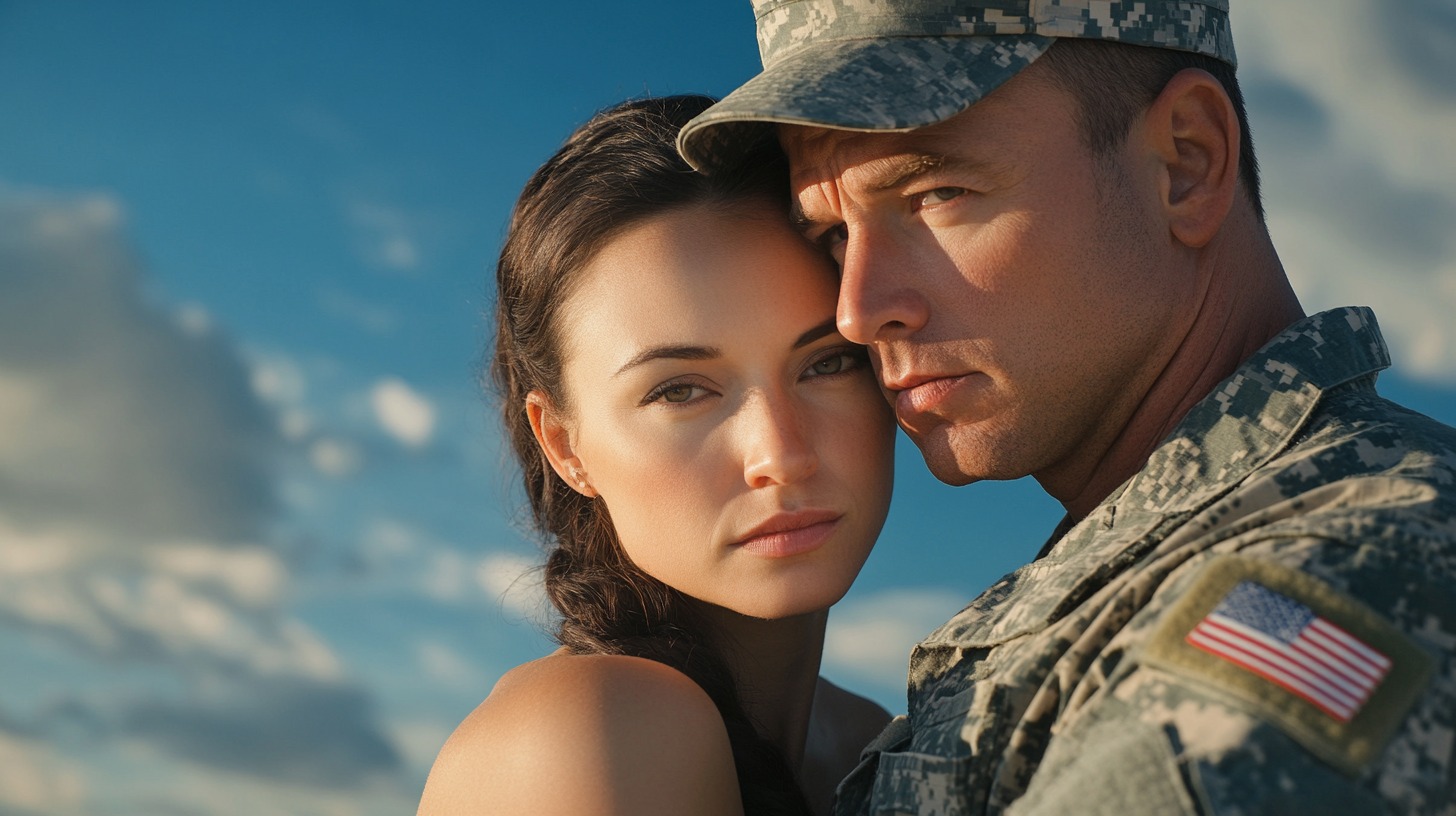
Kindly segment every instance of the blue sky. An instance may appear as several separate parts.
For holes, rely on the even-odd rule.
[[[591,112],[628,96],[693,91],[722,94],[757,70],[748,2],[519,3],[488,13],[468,3],[0,3],[0,481],[0,814],[385,814],[411,811],[433,752],[505,668],[548,650],[530,567],[536,559],[477,377],[484,356],[490,270],[511,203],[528,174]],[[1456,139],[1456,13],[1442,0],[1380,5],[1364,0],[1288,0],[1235,9],[1235,27],[1275,241],[1308,310],[1356,302],[1375,306],[1398,360],[1382,390],[1449,423],[1456,415],[1456,171],[1448,150]],[[898,709],[907,646],[1000,575],[1033,555],[1060,513],[1030,482],[941,487],[902,444],[895,503],[879,548],[831,622],[825,673]]]

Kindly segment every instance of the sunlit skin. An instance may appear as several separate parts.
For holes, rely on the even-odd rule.
[[[965,112],[937,125],[902,134],[869,134],[785,126],[780,136],[791,158],[794,193],[804,234],[829,250],[842,267],[838,323],[845,337],[869,345],[885,393],[936,476],[951,484],[1033,475],[1078,518],[1134,471],[1192,402],[1299,313],[1260,224],[1254,223],[1245,200],[1233,209],[1238,135],[1231,107],[1211,76],[1193,70],[1177,77],[1111,157],[1094,157],[1079,137],[1075,100],[1034,64]]]
[[[837,282],[831,262],[791,228],[780,205],[752,202],[731,208],[699,206],[668,212],[630,228],[597,253],[568,298],[561,319],[565,406],[536,393],[527,408],[549,461],[567,483],[605,503],[624,551],[644,571],[701,603],[740,687],[753,690],[745,703],[764,734],[804,776],[805,790],[821,810],[864,739],[878,728],[878,714],[849,714],[860,702],[815,711],[825,689],[817,675],[828,609],[843,596],[865,561],[888,511],[892,477],[894,422],[873,378],[864,348],[849,342],[835,328]],[[810,721],[837,720],[838,746],[809,745]]]
[[[639,224],[609,243],[587,266],[563,309],[564,406],[546,406],[544,438],[560,473],[606,503],[622,546],[637,566],[695,599],[754,618],[783,618],[826,609],[843,595],[865,560],[888,510],[894,427],[869,370],[864,349],[845,340],[835,328],[836,281],[831,265],[784,222],[777,209],[765,205],[752,215],[701,206],[667,213]]]
[[[728,206],[695,206],[667,212],[625,229],[580,270],[559,318],[563,383],[557,400],[537,391],[524,407],[553,470],[574,489],[606,505],[624,549],[639,568],[701,603],[719,651],[742,694],[743,710],[794,771],[814,814],[827,814],[834,787],[889,718],[883,709],[818,677],[828,608],[845,594],[871,549],[889,506],[895,426],[862,349],[835,329],[836,277],[828,259],[799,235],[776,203],[748,201]],[[574,816],[743,816],[734,763],[723,719],[702,688],[672,667],[633,656],[559,652],[510,670],[442,748],[421,800],[421,816],[503,813],[570,814]]]

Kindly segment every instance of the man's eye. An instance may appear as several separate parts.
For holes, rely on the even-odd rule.
[[[964,188],[954,187],[938,187],[918,195],[916,203],[920,206],[932,206],[950,201],[963,195],[967,192]]]
[[[846,224],[841,223],[830,228],[821,235],[818,240],[821,246],[832,251],[833,248],[846,242],[848,238],[848,229]]]
[[[848,226],[842,223],[830,228],[818,237],[817,243],[831,258],[839,266],[843,266],[848,238]]]

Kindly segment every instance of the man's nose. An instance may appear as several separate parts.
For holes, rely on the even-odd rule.
[[[800,410],[790,395],[767,393],[751,399],[743,414],[741,432],[744,439],[744,478],[750,487],[757,488],[801,482],[816,472],[818,465],[817,453],[804,429]]]
[[[903,237],[890,230],[867,225],[851,229],[844,249],[837,309],[837,322],[840,333],[853,342],[868,345],[911,335],[925,326],[930,315],[927,301],[914,285],[917,271],[913,256]]]

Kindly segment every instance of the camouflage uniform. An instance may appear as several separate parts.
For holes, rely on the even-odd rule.
[[[1194,408],[1136,475],[1029,564],[1001,580],[918,646],[911,657],[909,715],[892,723],[840,787],[835,814],[1042,814],[1456,813],[1453,767],[1456,677],[1456,430],[1379,398],[1374,375],[1390,363],[1371,312],[1351,307],[1307,317],[1274,339]],[[1187,635],[1204,615],[1240,580],[1255,580],[1302,602],[1390,658],[1393,665],[1371,695],[1345,722],[1282,686],[1188,644]]]
[[[1342,309],[1306,318],[1276,337],[1193,409],[1138,473],[1074,526],[1054,536],[1043,556],[1000,581],[915,649],[910,666],[909,715],[890,724],[839,789],[836,814],[1052,814],[1456,813],[1456,431],[1378,398],[1373,381],[1389,358],[1369,310]],[[774,133],[774,122],[866,131],[909,131],[962,112],[1040,56],[1060,36],[1191,51],[1234,64],[1225,0],[754,0],[764,71],[685,126],[678,145],[687,161],[707,172]]]

